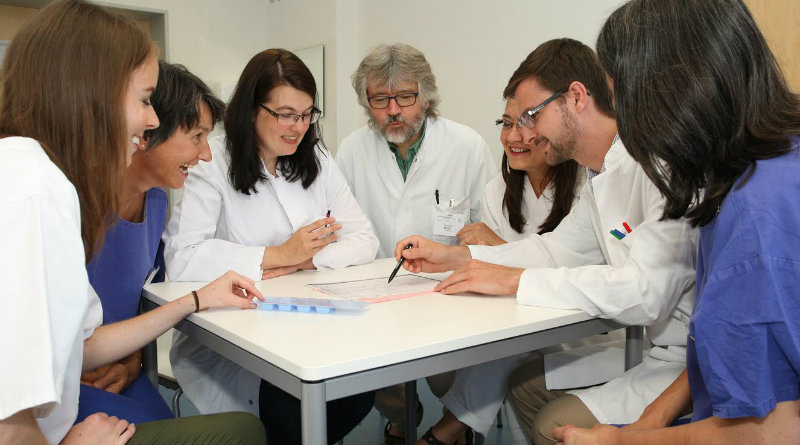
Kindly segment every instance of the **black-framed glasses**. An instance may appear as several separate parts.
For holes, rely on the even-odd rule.
[[[518,123],[520,126],[524,126],[531,129],[535,126],[535,118],[536,114],[542,110],[545,106],[559,97],[568,90],[562,89],[557,92],[548,98],[538,105],[523,112],[518,119]]]
[[[303,124],[309,123],[309,125],[317,122],[322,112],[315,107],[308,113],[301,114],[287,113],[278,113],[272,110],[262,103],[258,105],[274,116],[279,124],[289,126],[294,124],[301,120]]]
[[[420,92],[410,92],[408,93],[403,93],[392,96],[371,96],[367,98],[369,106],[374,109],[383,109],[388,108],[391,100],[395,100],[395,101],[399,107],[406,107],[414,105]]]

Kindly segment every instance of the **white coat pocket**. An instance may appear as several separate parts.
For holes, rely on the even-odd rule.
[[[459,240],[456,235],[469,221],[470,214],[469,201],[468,197],[460,199],[452,198],[444,200],[439,204],[434,204],[433,225],[433,239],[435,241],[450,245],[458,244]]]

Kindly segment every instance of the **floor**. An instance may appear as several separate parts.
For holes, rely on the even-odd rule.
[[[385,420],[380,419],[380,414],[373,408],[366,418],[349,434],[343,440],[343,445],[381,444]],[[431,393],[423,379],[417,382],[418,392],[420,399],[425,407],[423,419],[418,429],[418,435],[421,435],[437,421],[442,411],[442,405],[435,396]],[[494,425],[483,442],[487,445],[511,444],[511,436],[507,428],[498,427]],[[184,417],[198,414],[197,410],[186,397],[181,397],[181,413]],[[170,406],[174,392],[160,385],[159,391]],[[505,415],[501,421],[506,422]]]

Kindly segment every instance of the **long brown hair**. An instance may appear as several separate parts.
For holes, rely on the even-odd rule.
[[[312,74],[306,65],[294,54],[284,49],[268,49],[257,54],[251,59],[243,70],[226,111],[224,123],[227,141],[226,149],[231,159],[229,178],[234,189],[244,194],[256,193],[256,184],[267,179],[266,175],[261,171],[258,142],[253,119],[259,111],[259,104],[265,102],[273,88],[283,85],[287,85],[306,93],[317,103],[317,87]],[[288,183],[300,180],[304,189],[308,188],[316,178],[320,171],[320,165],[317,155],[316,145],[324,146],[321,137],[320,123],[316,122],[310,125],[294,154],[278,157],[278,165]]]
[[[547,217],[538,228],[537,234],[543,234],[554,230],[571,210],[576,194],[576,188],[578,180],[579,166],[575,161],[569,160],[558,165],[550,167],[545,179],[553,183],[553,200],[550,212]],[[501,167],[501,172],[506,186],[503,198],[503,206],[506,210],[511,228],[521,234],[527,221],[525,216],[522,212],[522,204],[524,196],[525,182],[529,180],[526,170],[515,170],[510,167],[507,155],[504,152]]]
[[[128,143],[125,110],[125,97],[131,73],[153,53],[154,48],[149,38],[130,20],[96,5],[80,0],[64,0],[49,4],[18,32],[8,48],[3,65],[0,92],[0,134],[28,137],[37,140],[51,159],[62,171],[76,189],[80,203],[82,236],[87,260],[101,243],[111,215],[115,214],[118,207],[116,194],[120,176],[125,166],[125,150]]]

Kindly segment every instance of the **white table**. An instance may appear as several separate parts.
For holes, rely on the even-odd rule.
[[[549,309],[518,305],[513,296],[444,295],[433,294],[369,305],[364,312],[326,314],[230,309],[210,310],[191,315],[175,327],[301,400],[302,434],[304,444],[326,444],[326,413],[324,402],[549,346],[621,328],[616,322],[592,318],[581,311]],[[387,277],[396,263],[393,259],[383,259],[370,264],[331,271],[307,271],[256,283],[264,295],[300,297],[325,297],[305,284],[348,280]],[[201,287],[203,283],[169,282],[148,285],[143,291],[147,306],[164,304]],[[442,279],[445,274],[427,274]]]

